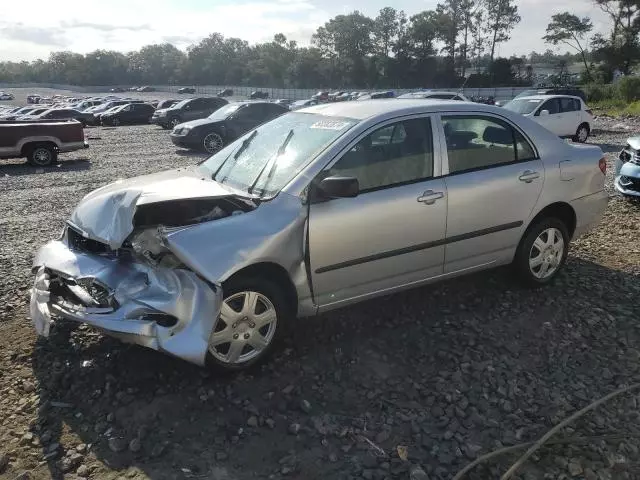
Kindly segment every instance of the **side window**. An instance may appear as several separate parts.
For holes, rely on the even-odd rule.
[[[361,191],[364,192],[395,185],[413,182],[433,177],[433,143],[430,118],[407,120],[383,127],[364,137],[330,169],[330,174],[356,177],[359,181]]]
[[[530,144],[519,131],[514,130],[514,135],[515,140],[517,161],[524,161],[536,159],[536,155]]]
[[[555,99],[550,99],[545,102],[540,108],[538,112],[542,111],[543,110],[548,110],[550,115],[551,114],[555,114],[560,113],[558,100],[554,98]]]
[[[190,110],[201,110],[203,107],[203,103],[202,99],[195,99],[185,105],[185,109]]]
[[[559,99],[561,112],[570,112],[575,111],[574,104],[574,100],[571,98],[565,97]]]
[[[497,119],[480,116],[444,116],[442,120],[447,145],[449,168],[450,174],[506,164],[517,161],[520,157],[518,150],[522,152],[522,160],[529,156],[534,157],[531,148],[522,136],[518,139],[513,128],[507,124]],[[516,148],[517,143],[521,145]]]
[[[452,99],[454,95],[450,94],[435,94],[428,97],[426,98],[433,99]]]
[[[582,110],[581,101],[577,99],[573,99],[574,105],[574,110],[576,111],[580,111]]]

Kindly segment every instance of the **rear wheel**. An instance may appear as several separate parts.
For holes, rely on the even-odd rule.
[[[181,121],[179,118],[175,117],[176,118],[172,118],[169,123],[170,128],[173,129],[182,122]]]
[[[518,278],[527,286],[536,287],[548,284],[553,281],[565,263],[570,239],[565,224],[557,218],[550,217],[539,220],[528,228],[518,247],[514,261],[512,265]]]
[[[207,358],[208,366],[216,370],[229,372],[245,370],[265,360],[271,352],[282,335],[283,327],[291,310],[286,303],[282,290],[274,283],[260,277],[247,277],[234,278],[223,286],[224,299],[218,319],[210,336]]]
[[[203,138],[203,147],[206,152],[212,154],[218,151],[224,146],[224,142],[222,138],[217,132],[212,132],[208,134]]]
[[[50,144],[37,144],[30,149],[27,155],[28,163],[35,166],[41,166],[39,167],[48,166],[54,164],[57,160],[57,150],[54,145]]]
[[[575,142],[584,143],[586,142],[589,136],[590,130],[588,124],[584,123],[579,126],[573,139]]]

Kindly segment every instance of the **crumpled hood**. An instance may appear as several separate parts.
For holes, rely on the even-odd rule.
[[[113,249],[118,249],[134,229],[133,221],[137,206],[166,201],[200,198],[217,198],[233,196],[231,192],[219,184],[204,177],[194,168],[172,170],[118,181],[100,188],[86,195],[77,206],[71,215],[70,222],[86,236],[107,244]]]

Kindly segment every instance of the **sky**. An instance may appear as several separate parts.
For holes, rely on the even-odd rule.
[[[373,18],[381,8],[390,5],[399,10],[404,10],[409,16],[424,10],[434,9],[439,0],[177,0],[26,0],[2,2],[0,21],[0,61],[12,61],[46,59],[52,51],[69,50],[83,54],[98,49],[111,49],[125,52],[137,49],[146,44],[169,42],[182,49],[216,31],[227,37],[240,37],[252,43],[267,41],[280,32],[304,45],[309,43],[313,32],[332,17],[358,10]],[[591,0],[516,0],[522,20],[512,33],[512,39],[499,47],[498,55],[504,56],[529,54],[532,50],[542,52],[550,47],[541,39],[552,14],[564,11],[591,18],[597,31],[608,31],[608,21]],[[563,53],[568,48],[554,49]]]

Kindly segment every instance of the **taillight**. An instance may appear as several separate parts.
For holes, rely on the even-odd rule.
[[[598,163],[599,168],[603,174],[604,175],[606,175],[606,171],[607,167],[606,163],[606,159],[604,157],[599,160],[599,165]]]

